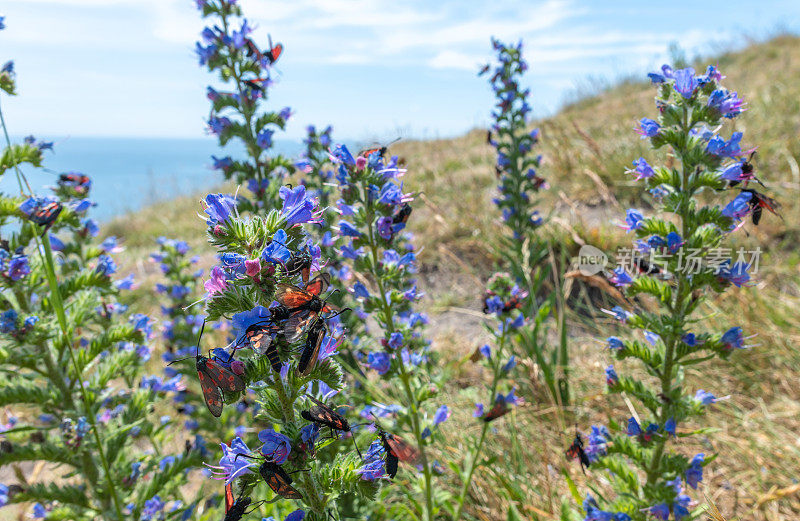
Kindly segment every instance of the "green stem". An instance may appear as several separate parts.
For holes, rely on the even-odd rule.
[[[468,463],[468,470],[462,484],[461,491],[458,498],[458,502],[453,521],[459,521],[472,479],[474,472],[477,467],[477,459],[482,450],[483,446],[490,423],[484,420],[479,440],[476,443],[470,456]],[[500,380],[501,372],[499,365],[505,345],[506,337],[506,331],[504,327],[493,363],[494,372],[490,395],[490,399],[494,400],[497,393],[497,388]]]
[[[666,342],[666,347],[664,365],[660,377],[661,391],[662,395],[668,395],[672,388],[675,363],[675,350],[685,323],[684,308],[683,304],[686,297],[687,290],[685,277],[679,277],[678,282],[678,287],[671,307],[672,311],[671,320],[672,331]],[[686,160],[689,141],[689,112],[684,105],[681,129],[687,137],[681,149],[676,151],[681,159],[681,204],[679,208],[679,215],[681,219],[682,235],[686,240],[689,232],[687,225],[687,216],[689,209],[689,177],[692,167]],[[669,435],[665,435],[658,440],[649,465],[646,470],[647,485],[652,486],[658,478],[661,461]],[[664,425],[669,416],[670,404],[666,402],[662,404],[658,419],[660,425]]]
[[[406,398],[411,410],[410,417],[414,436],[421,455],[425,485],[426,518],[430,521],[434,520],[433,503],[432,473],[425,447],[425,441],[422,436],[422,429],[420,428],[419,405],[410,383],[411,376],[406,367],[401,355],[397,357],[400,372],[400,376]],[[373,229],[374,213],[371,206],[369,197],[365,197],[366,205],[368,238],[372,257],[372,274],[377,284],[381,302],[381,310],[386,330],[389,335],[395,332],[392,309],[387,300],[387,296],[382,278],[378,272],[378,250]]]
[[[109,493],[113,500],[118,521],[122,519],[122,507],[113,482],[97,428],[94,415],[89,407],[89,400],[83,385],[81,374],[76,361],[69,338],[68,326],[63,303],[55,274],[53,257],[49,238],[42,239],[40,236],[37,241],[45,252],[45,261],[44,265],[51,292],[51,300],[64,338],[64,342],[68,347],[73,366],[76,373],[75,378],[81,381],[80,386],[84,405],[86,409],[85,416],[90,423],[98,449],[98,453],[102,463]],[[20,187],[20,192],[24,192],[22,185],[23,181],[31,195],[33,192],[26,178],[17,165],[15,165],[18,183]],[[11,142],[3,114],[0,108],[0,120],[7,145],[11,148]],[[72,401],[71,395],[63,387],[64,381],[56,377],[55,382],[64,393],[64,397]],[[52,374],[56,373],[51,356],[45,356],[45,362]]]
[[[52,304],[56,313],[75,373],[75,378],[79,381],[79,385],[85,410],[84,414],[91,427],[105,476],[108,492],[113,501],[117,520],[123,520],[122,506],[115,487],[96,423],[94,414],[90,407],[90,401],[82,380],[82,373],[77,363],[69,336],[69,331],[65,312],[54,270],[54,263],[49,240],[39,240],[44,249],[45,257],[45,268],[51,292]]]

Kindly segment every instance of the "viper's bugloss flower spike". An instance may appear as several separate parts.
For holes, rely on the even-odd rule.
[[[743,157],[754,151],[742,149],[743,133],[735,130],[726,138],[725,123],[743,114],[745,102],[720,84],[724,77],[712,66],[701,76],[690,68],[675,70],[668,66],[648,76],[657,87],[658,119],[642,118],[636,131],[656,149],[669,146],[670,166],[656,166],[639,157],[627,172],[636,176],[657,199],[647,218],[635,210],[628,210],[623,228],[635,235],[631,266],[638,268],[633,278],[622,265],[616,267],[607,279],[624,293],[649,302],[627,302],[632,305],[642,305],[645,310],[634,314],[620,307],[604,311],[626,326],[636,328],[644,341],[613,336],[604,341],[617,357],[638,361],[657,379],[654,383],[629,372],[621,379],[611,364],[606,369],[605,376],[609,393],[623,393],[642,402],[630,408],[653,414],[645,423],[633,416],[620,428],[630,439],[614,446],[614,474],[624,472],[642,479],[612,481],[618,497],[606,496],[603,501],[611,507],[602,511],[595,500],[584,506],[588,519],[611,519],[614,505],[625,505],[625,515],[666,520],[688,518],[692,499],[683,491],[683,481],[693,490],[703,478],[704,454],[699,454],[690,460],[672,453],[671,447],[678,435],[678,426],[711,410],[718,397],[701,389],[693,395],[685,391],[684,366],[692,364],[693,371],[704,371],[703,363],[718,356],[726,360],[733,352],[747,347],[741,327],[732,327],[723,333],[697,331],[705,322],[692,315],[707,295],[750,284],[758,262],[716,257],[714,252],[725,251],[724,244],[730,233],[745,224],[745,218],[752,216],[756,226],[764,208],[772,212],[778,204],[767,196],[737,184],[758,181],[753,163]],[[660,257],[658,269],[647,263],[646,255]],[[687,269],[685,262],[692,256],[698,270]],[[713,373],[717,377],[721,367],[715,362]],[[682,431],[681,438],[693,435]],[[641,459],[644,450],[651,456]]]

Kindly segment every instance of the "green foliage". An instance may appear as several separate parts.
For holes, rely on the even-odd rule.
[[[704,414],[716,397],[700,389],[694,397],[687,396],[684,378],[686,368],[729,356],[734,349],[744,347],[741,330],[735,327],[724,333],[691,331],[702,324],[692,316],[710,291],[721,292],[733,285],[742,286],[749,278],[747,265],[724,259],[722,245],[736,223],[756,207],[745,202],[743,211],[731,203],[723,211],[705,191],[719,193],[737,184],[723,177],[723,172],[739,171],[746,175],[745,151],[740,150],[736,136],[728,141],[717,134],[725,118],[734,118],[740,110],[740,99],[719,85],[722,76],[712,67],[701,77],[690,68],[653,80],[661,84],[656,101],[660,114],[657,122],[642,121],[654,149],[668,147],[681,165],[677,168],[653,167],[647,176],[649,165],[642,159],[634,163],[649,189],[661,194],[661,213],[638,219],[629,210],[627,222],[639,240],[634,264],[642,268],[642,254],[650,254],[649,265],[658,264],[658,269],[644,269],[628,283],[620,267],[614,276],[629,298],[635,296],[642,309],[631,315],[620,311],[617,317],[628,327],[641,330],[648,342],[629,340],[609,344],[618,360],[631,359],[640,362],[647,374],[645,378],[616,374],[612,366],[606,370],[609,393],[624,393],[646,409],[649,417],[631,417],[625,429],[613,424],[613,429],[626,432],[613,435],[594,426],[587,449],[594,469],[608,469],[617,498],[602,500],[609,512],[601,510],[596,500],[588,496],[583,506],[589,520],[614,515],[639,521],[654,517],[680,519],[689,517],[687,488],[696,488],[708,461],[702,453],[690,459],[669,449],[678,432],[678,426]],[[679,435],[686,438],[703,430],[698,429]],[[745,176],[738,181],[747,184],[753,178]]]

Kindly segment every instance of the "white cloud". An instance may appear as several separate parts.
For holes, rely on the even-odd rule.
[[[474,71],[478,69],[479,65],[479,60],[473,55],[461,52],[448,50],[439,53],[426,62],[430,67],[438,69],[458,69]]]

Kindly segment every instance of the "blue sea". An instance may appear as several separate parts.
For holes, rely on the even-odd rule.
[[[172,198],[178,195],[195,195],[219,185],[223,182],[222,173],[211,169],[212,161],[210,156],[239,155],[240,150],[232,144],[221,150],[215,139],[133,138],[98,138],[70,137],[50,139],[55,142],[53,151],[45,151],[43,164],[48,171],[27,166],[22,169],[34,191],[39,194],[49,193],[48,187],[55,184],[58,173],[76,171],[90,176],[93,182],[90,198],[98,205],[89,214],[101,222],[122,214],[136,210],[157,201]],[[301,141],[276,140],[274,150],[291,158],[298,157],[304,147]],[[7,171],[0,180],[0,191],[12,194],[20,193],[14,171]],[[19,142],[22,138],[14,138],[12,142]]]

